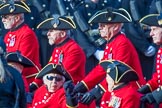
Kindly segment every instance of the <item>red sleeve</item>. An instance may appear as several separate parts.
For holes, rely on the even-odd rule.
[[[85,85],[88,89],[92,89],[95,85],[99,83],[106,77],[106,73],[104,69],[99,65],[97,65],[86,77],[83,81]]]
[[[157,73],[158,72],[154,73],[152,79],[147,82],[150,86],[152,90],[153,91],[158,88],[158,81],[157,77]]]

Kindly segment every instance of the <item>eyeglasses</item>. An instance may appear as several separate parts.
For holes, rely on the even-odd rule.
[[[49,81],[53,81],[55,78],[55,81],[60,82],[58,81],[62,81],[62,77],[54,76],[47,76],[47,78]]]

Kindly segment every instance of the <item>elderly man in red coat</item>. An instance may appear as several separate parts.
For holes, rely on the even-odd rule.
[[[103,59],[101,60],[119,60],[127,64],[136,71],[139,78],[139,80],[137,81],[133,81],[131,82],[133,86],[137,89],[142,85],[146,84],[142,73],[141,67],[137,53],[133,45],[130,41],[125,35],[125,34],[121,32],[121,29],[123,24],[121,23],[128,23],[132,21],[131,17],[130,16],[126,10],[122,9],[120,9],[106,8],[106,9],[99,11],[89,20],[89,23],[99,23],[99,29],[101,36],[107,40],[107,43],[104,52]],[[106,73],[103,69],[103,68],[100,64],[94,68],[80,83],[76,85],[75,90],[78,92],[84,92],[92,88],[97,84],[101,82],[106,77]],[[107,91],[106,90],[107,85],[106,84],[106,80],[104,80],[99,86],[95,88],[91,91],[83,96],[83,103],[90,103],[90,101],[97,98],[102,96],[103,92]]]
[[[147,84],[140,88],[141,89],[137,90],[143,94],[147,94],[145,96],[141,98],[142,101],[148,103],[156,103],[160,105],[159,108],[162,108],[162,94],[161,96],[162,92],[162,76],[161,78],[162,74],[162,46],[161,48],[162,42],[162,13],[160,14],[150,14],[143,17],[140,21],[141,23],[151,26],[151,30],[150,35],[152,37],[153,41],[156,45],[160,46],[160,47],[157,53],[156,62],[156,68],[155,72],[152,77],[152,79],[147,82]]]
[[[22,1],[14,1],[12,2],[7,2],[1,5],[0,12],[0,14],[2,18],[2,23],[4,24],[4,28],[9,30],[7,34],[5,35],[4,40],[6,44],[7,48],[7,52],[13,52],[17,51],[17,50],[21,52],[21,54],[27,57],[34,63],[37,68],[31,67],[24,68],[22,73],[27,79],[28,85],[31,84],[30,89],[36,88],[42,84],[41,80],[37,79],[35,81],[35,77],[39,69],[41,68],[39,60],[39,45],[38,40],[34,32],[28,25],[24,24],[24,13],[29,12],[30,12],[30,8]]]
[[[76,108],[77,105],[77,108],[95,108],[95,104],[93,103],[89,106],[78,103],[78,99],[77,94],[72,91],[74,87],[74,85],[67,85],[65,81],[73,80],[71,78],[70,72],[69,74],[64,68],[63,65],[59,65],[51,63],[49,63],[42,69],[36,77],[38,78],[42,78],[44,83],[39,89],[37,89],[34,95],[33,103],[32,104],[32,108]],[[64,89],[63,87],[64,85]]]
[[[83,79],[85,75],[85,61],[86,63],[85,55],[83,51],[79,45],[73,40],[70,37],[70,29],[74,29],[76,28],[75,24],[71,18],[70,17],[60,16],[56,14],[55,13],[52,17],[45,20],[36,27],[39,29],[44,29],[48,30],[47,35],[49,42],[50,45],[55,45],[52,55],[49,61],[49,63],[59,64],[62,63],[67,71],[70,73],[75,84]]]

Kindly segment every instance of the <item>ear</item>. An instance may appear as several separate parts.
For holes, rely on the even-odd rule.
[[[114,27],[114,31],[119,30],[121,28],[121,24],[115,24]]]
[[[16,21],[19,21],[20,19],[20,15],[17,15],[14,17]]]
[[[60,33],[61,37],[65,37],[66,35],[66,31],[63,31]]]

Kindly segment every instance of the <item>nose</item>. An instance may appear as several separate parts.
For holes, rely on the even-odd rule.
[[[5,18],[2,17],[1,20],[2,18],[2,22],[5,22]]]
[[[57,82],[55,77],[52,81],[52,82],[56,83]]]
[[[99,30],[103,28],[102,27],[100,23],[98,27]]]
[[[150,33],[150,37],[154,36],[153,35],[153,31],[151,29]]]
[[[104,25],[105,24],[99,23],[98,29],[100,30],[103,29]]]
[[[50,31],[48,31],[47,34],[47,36],[50,36]]]

